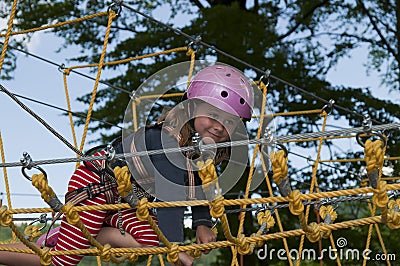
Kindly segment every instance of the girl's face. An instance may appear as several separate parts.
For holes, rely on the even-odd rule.
[[[208,143],[207,138],[211,138],[215,143],[228,141],[230,139],[230,135],[232,134],[238,124],[240,120],[237,116],[227,113],[213,106],[206,103],[201,103],[196,106],[194,125],[195,129],[200,135],[205,142]]]

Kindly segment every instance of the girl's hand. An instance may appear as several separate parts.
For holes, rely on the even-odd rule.
[[[208,227],[204,225],[199,225],[196,230],[196,240],[197,244],[207,243],[216,241],[216,236],[214,232]],[[206,250],[202,253],[207,254],[211,251],[210,250]]]
[[[194,258],[189,255],[185,252],[179,252],[178,255],[180,262],[175,263],[176,266],[180,265],[187,266],[193,266],[194,260]]]

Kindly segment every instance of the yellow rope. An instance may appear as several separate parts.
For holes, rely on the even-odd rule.
[[[158,52],[153,53],[124,59],[114,61],[110,62],[103,62],[102,66],[110,66],[120,64],[128,63],[132,61],[139,60],[143,59],[171,53],[178,52],[186,51],[189,49],[186,47],[177,47],[179,48],[175,48]],[[68,75],[72,70],[77,69],[87,68],[94,67],[98,67],[101,65],[98,63],[91,63],[93,64],[80,65],[69,67],[64,70]]]
[[[118,189],[118,194],[122,196],[123,198],[127,196],[131,191],[132,189],[132,185],[130,180],[131,176],[130,172],[127,166],[121,167],[118,166],[114,168],[114,174],[118,184],[117,191]]]
[[[396,229],[400,228],[400,210],[399,212],[400,206],[400,199],[396,199],[396,200],[391,199],[388,203],[388,207],[387,222],[388,227],[392,229]]]
[[[47,178],[43,175],[45,174],[34,174],[32,177],[32,185],[38,189],[41,194],[41,196],[47,203],[49,202],[51,198],[55,196],[55,194],[53,190],[48,184]]]
[[[6,191],[7,203],[9,208],[12,209],[11,197],[10,192],[9,181],[8,177],[7,168],[5,167],[3,167],[3,171],[5,186]],[[2,163],[5,163],[5,155],[3,143],[1,132],[0,133],[0,151],[1,155]],[[16,236],[14,232],[12,234],[12,238],[15,242],[16,239]]]
[[[287,164],[288,160],[288,158],[286,155],[284,150],[280,150],[277,152],[272,152],[270,156],[271,160],[271,164],[273,173],[273,178],[276,184],[279,185],[282,181],[283,180],[287,178],[288,170]]]
[[[1,37],[4,37],[5,35],[5,40],[3,46],[2,52],[0,58],[0,72],[1,74],[3,64],[4,62],[6,53],[8,46],[9,39],[11,35],[11,32],[14,18],[16,13],[17,5],[18,0],[14,0],[13,3],[11,11],[9,21],[8,19],[8,24],[6,34]]]
[[[92,112],[94,103],[95,102],[96,94],[101,75],[102,70],[108,42],[108,38],[111,30],[111,25],[116,15],[114,11],[109,11],[108,23],[105,36],[104,41],[103,49],[101,54],[98,66],[98,70],[96,78],[94,87],[92,93],[91,100],[89,106],[85,124],[82,138],[80,147],[80,151],[82,152],[84,147],[86,137]]]
[[[365,143],[365,147],[364,151],[365,155],[365,160],[367,164],[367,172],[370,173],[376,170],[380,167],[381,167],[383,163],[384,155],[383,143],[381,140],[377,140],[372,142],[371,140],[367,140]]]
[[[75,131],[75,128],[72,115],[70,100],[68,87],[67,82],[67,74],[64,70],[63,75],[63,80],[65,95],[67,106],[70,125],[73,138],[74,147],[77,148],[78,148],[77,139]],[[77,161],[76,166],[76,168],[78,168],[80,164]]]
[[[318,147],[317,154],[312,167],[312,175],[310,189],[310,193],[314,192],[314,187],[316,187],[316,191],[319,192],[318,184],[317,179],[317,171],[321,154],[322,146],[324,139],[323,137],[320,137]],[[300,217],[300,221],[303,225],[302,224],[303,229],[307,229],[310,230],[310,228],[305,228],[309,215],[310,206],[309,204],[306,208],[306,211],[305,216],[303,219],[302,214],[298,217]],[[319,231],[319,227],[317,226],[313,226],[311,231],[307,236],[310,241],[318,241],[315,231]],[[323,117],[323,122],[321,132],[324,132],[326,127],[327,120],[328,114],[324,111],[326,110],[322,110],[320,116]],[[304,235],[302,235],[301,238],[299,246],[299,254],[302,254],[302,251],[304,243]],[[300,258],[301,260],[300,256],[296,262],[296,265],[299,266],[300,264]]]
[[[261,154],[260,158],[262,163],[262,168],[265,176],[265,180],[267,185],[268,191],[270,195],[273,195],[273,192],[270,180],[268,176],[268,170],[265,163],[265,158]],[[277,208],[275,211],[275,215],[276,219],[279,229],[280,233],[284,231],[282,223],[280,219],[279,212],[279,211]],[[285,251],[286,249],[286,254],[291,254],[288,252],[290,252],[288,244],[286,238],[282,239],[284,245]],[[288,257],[288,261],[290,266],[293,266],[292,258]],[[257,245],[262,245],[262,242],[258,242]]]
[[[259,144],[256,144],[254,149],[250,166],[250,170],[248,176],[244,198],[248,198],[251,183],[254,171],[257,154],[259,151]],[[266,98],[268,87],[261,81],[256,82],[256,83],[258,87],[262,92],[263,93],[262,102],[260,113],[261,114],[265,114],[266,104]],[[244,214],[240,216],[238,232],[238,236],[240,235],[243,230],[244,223],[246,212]],[[262,131],[263,126],[264,116],[260,117],[259,127],[257,131],[256,138],[260,138]],[[245,204],[242,208],[246,208]]]
[[[54,24],[50,25],[46,25],[41,27],[33,28],[26,30],[15,32],[11,32],[10,35],[16,35],[25,34],[48,29],[53,28],[64,26],[66,25],[84,21],[87,20],[89,20],[97,17],[109,15],[107,11],[104,12],[102,12],[95,14],[89,15],[84,17],[71,20]],[[6,34],[0,34],[0,37],[2,37],[6,36]]]
[[[42,234],[40,230],[40,226],[36,225],[29,225],[25,228],[24,233],[24,234],[28,237],[30,241],[32,241],[36,238],[40,236]]]

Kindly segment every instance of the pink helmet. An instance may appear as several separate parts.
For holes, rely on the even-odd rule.
[[[214,65],[202,69],[193,79],[187,91],[187,99],[200,99],[228,113],[238,116],[247,120],[250,120],[254,103],[254,96],[253,89],[247,79],[239,70],[227,65]]]

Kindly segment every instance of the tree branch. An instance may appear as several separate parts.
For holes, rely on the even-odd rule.
[[[365,12],[369,19],[374,29],[377,33],[386,47],[389,52],[396,58],[396,60],[398,59],[398,55],[396,52],[390,45],[378,27],[372,16],[368,11],[364,4],[361,0],[357,0],[358,5],[359,5],[364,12]]]
[[[205,8],[203,4],[198,0],[191,0],[192,3],[196,5],[199,9],[204,9]]]
[[[295,31],[302,23],[306,18],[312,15],[315,11],[317,9],[321,7],[330,1],[328,0],[326,0],[316,5],[310,10],[305,14],[304,15],[301,19],[298,20],[295,26],[291,28],[288,32],[284,34],[279,37],[278,41],[280,41],[287,37]]]

